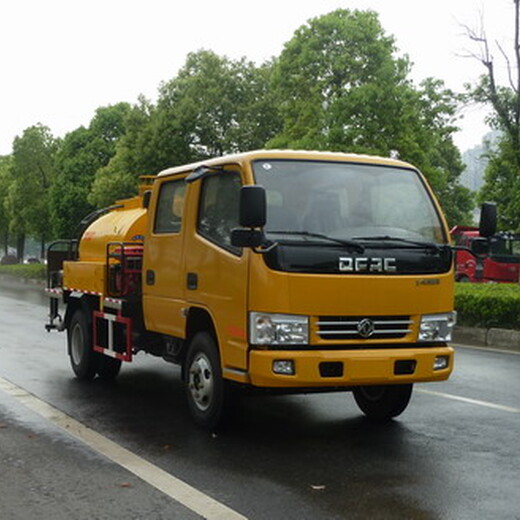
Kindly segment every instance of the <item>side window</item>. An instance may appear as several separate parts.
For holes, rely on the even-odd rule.
[[[154,225],[154,233],[176,233],[180,232],[182,219],[186,186],[184,179],[166,182],[161,185],[158,199]]]
[[[233,228],[238,227],[239,193],[241,185],[239,174],[224,174],[211,176],[204,179],[201,190],[197,230],[201,235],[231,252],[238,253],[240,249],[232,246],[230,240],[230,235]]]

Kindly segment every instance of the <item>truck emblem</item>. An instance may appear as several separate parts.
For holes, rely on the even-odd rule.
[[[367,257],[339,257],[339,271],[346,272],[395,272],[397,271],[395,258]]]
[[[364,338],[368,338],[374,333],[375,327],[374,323],[371,319],[367,318],[365,318],[359,322],[357,326],[358,334]]]

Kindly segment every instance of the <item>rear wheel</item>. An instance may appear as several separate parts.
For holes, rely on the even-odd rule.
[[[213,337],[204,331],[194,336],[189,345],[184,368],[184,376],[187,399],[191,415],[197,424],[208,429],[213,429],[221,425],[229,409],[230,391],[228,384],[223,378],[217,344]]]
[[[399,415],[404,411],[409,403],[411,396],[413,387],[412,383],[402,385],[359,386],[353,389],[353,394],[356,402],[359,407],[367,417],[375,419],[384,420],[390,419]]]
[[[92,349],[92,339],[91,332],[87,318],[84,312],[80,308],[74,312],[68,328],[68,350],[72,369],[79,380],[91,380],[95,377],[99,363],[99,357],[96,352]]]

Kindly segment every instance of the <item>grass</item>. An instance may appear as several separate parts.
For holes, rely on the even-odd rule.
[[[0,275],[7,275],[11,277],[20,279],[27,280],[31,279],[44,281],[46,278],[46,264],[15,264],[13,265],[0,265]]]

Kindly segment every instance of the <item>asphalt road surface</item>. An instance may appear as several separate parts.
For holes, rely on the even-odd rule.
[[[384,425],[373,424],[361,415],[349,392],[299,396],[245,396],[238,415],[225,431],[213,435],[196,428],[189,418],[178,369],[157,358],[139,354],[132,364],[125,365],[116,383],[110,385],[97,380],[84,385],[73,378],[66,353],[64,333],[46,333],[43,328],[47,311],[45,299],[36,290],[0,286],[0,516],[1,520],[58,519],[264,519],[268,520],[401,519],[520,519],[520,354],[457,346],[456,369],[449,382],[417,385],[409,407],[400,418]]]

